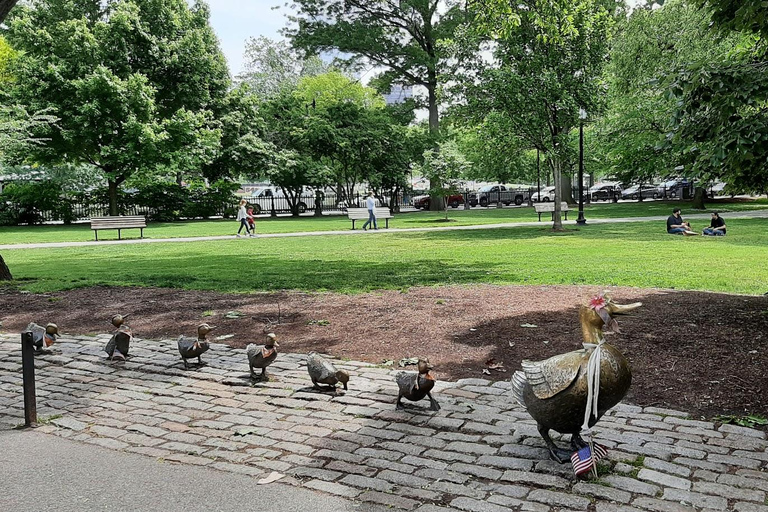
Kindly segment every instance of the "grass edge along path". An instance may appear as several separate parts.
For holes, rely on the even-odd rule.
[[[590,225],[553,234],[548,226],[407,233],[392,233],[385,236],[335,236],[170,243],[9,250],[3,255],[17,280],[14,285],[32,292],[46,292],[97,285],[120,286],[155,286],[242,293],[281,290],[324,291],[355,293],[379,289],[406,289],[411,286],[493,284],[546,284],[652,287],[761,295],[768,290],[768,229],[768,219],[732,219],[727,237],[687,237],[667,235],[660,229],[657,221]]]

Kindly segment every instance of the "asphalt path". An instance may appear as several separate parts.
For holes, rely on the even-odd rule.
[[[256,478],[199,467],[169,463],[139,455],[120,452],[27,430],[0,431],[0,483],[0,512],[80,512],[101,511],[226,512],[230,511],[297,512],[316,510],[337,512],[360,511],[365,509],[346,500],[279,483],[259,485]]]
[[[423,232],[436,231],[454,231],[496,229],[520,227],[545,226],[552,221],[543,219],[542,222],[516,222],[462,226],[453,226],[418,228],[395,228],[363,231],[359,230],[346,230],[259,234],[252,238],[274,238],[341,235],[370,236],[375,234]],[[205,241],[228,240],[235,238],[232,234],[223,236],[162,238],[151,238],[101,241],[36,243],[22,244],[10,244],[0,245],[0,250],[67,247],[159,243],[175,243]],[[649,216],[641,217],[587,219],[587,224],[606,224],[655,221],[664,222],[668,216]],[[753,210],[755,211],[730,212],[725,215],[726,220],[738,218],[768,218],[768,210]],[[710,220],[710,213],[684,215],[685,220]],[[575,219],[563,221],[563,225],[577,225]],[[570,210],[571,215],[576,215],[576,210]],[[665,231],[662,224],[660,230]],[[243,241],[251,238],[243,237]]]

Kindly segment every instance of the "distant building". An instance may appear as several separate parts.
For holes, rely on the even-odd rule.
[[[413,98],[413,87],[411,86],[393,85],[392,88],[388,94],[384,95],[384,98],[387,105],[402,103],[408,99]]]

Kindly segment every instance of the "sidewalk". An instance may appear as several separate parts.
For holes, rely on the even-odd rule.
[[[496,229],[520,227],[545,227],[551,224],[550,220],[540,222],[536,221],[516,222],[462,226],[451,226],[416,228],[395,228],[364,231],[360,230],[342,230],[263,234],[258,234],[253,238],[279,238],[336,235],[369,236],[374,234],[423,232],[436,231],[455,231]],[[236,239],[233,235],[220,236],[167,238],[151,239],[153,238],[78,242],[61,242],[0,245],[0,250],[43,248],[72,247],[103,245],[111,245],[188,242],[226,240]],[[656,221],[663,223],[668,216],[650,216],[648,217],[635,217],[596,219],[587,219],[589,225]],[[756,210],[754,211],[728,213],[727,219],[762,218],[768,218],[768,210]],[[701,220],[710,220],[710,213],[685,215],[684,219]],[[576,221],[572,219],[562,223],[567,226],[576,226]],[[576,211],[571,211],[572,215],[576,215]],[[659,228],[663,232],[664,226]]]
[[[162,460],[107,449],[64,439],[29,430],[19,431],[0,431],[0,451],[7,463],[0,465],[0,479],[3,483],[3,491],[0,495],[0,511],[71,512],[121,511],[128,512],[194,512],[198,511],[239,512],[246,510],[268,510],[272,512],[291,512],[317,510],[340,512],[363,511],[348,500],[282,484],[256,485],[251,477],[194,466],[169,463]]]
[[[272,486],[286,484],[364,503],[359,510],[375,512],[398,509],[426,512],[473,512],[585,510],[600,512],[730,510],[741,512],[768,512],[768,440],[762,431],[689,419],[684,412],[620,405],[606,415],[596,427],[596,438],[608,448],[612,468],[597,482],[574,481],[570,466],[551,462],[531,418],[510,396],[508,380],[494,383],[479,378],[440,383],[434,395],[443,408],[435,414],[417,404],[405,411],[395,411],[396,387],[390,369],[353,361],[337,362],[352,374],[348,393],[339,396],[312,391],[301,354],[281,354],[270,368],[273,381],[250,386],[245,352],[216,344],[203,356],[206,366],[185,372],[173,340],[136,340],[127,363],[108,363],[102,349],[108,337],[66,336],[56,343],[56,354],[36,358],[38,413],[44,424],[35,431],[120,452],[140,454],[157,460],[247,476],[255,488],[257,479],[275,471],[285,476]],[[0,431],[23,423],[19,335],[0,335]],[[168,472],[161,492],[170,493],[204,484],[188,480],[180,483]],[[24,478],[38,492],[44,492],[46,481]],[[242,501],[257,510],[279,510],[276,506]],[[121,478],[104,474],[105,485],[121,485]],[[98,492],[84,485],[82,497]],[[318,505],[295,510],[329,510]]]

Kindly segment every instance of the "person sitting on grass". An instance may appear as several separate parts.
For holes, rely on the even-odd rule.
[[[691,230],[690,224],[682,219],[680,208],[675,208],[672,215],[667,219],[667,232],[670,234],[695,235],[698,234]]]
[[[711,217],[711,222],[709,227],[704,229],[702,234],[708,236],[724,236],[726,233],[726,225],[724,219],[720,216],[718,212],[712,212]]]

